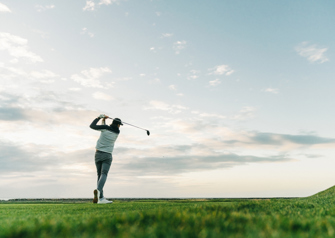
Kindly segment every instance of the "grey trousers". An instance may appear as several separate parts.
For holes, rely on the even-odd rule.
[[[112,161],[112,155],[113,154],[100,151],[96,151],[95,156],[95,161],[97,172],[98,179],[97,180],[97,188],[100,192],[100,198],[104,197],[103,196],[103,188],[105,184],[107,177]]]

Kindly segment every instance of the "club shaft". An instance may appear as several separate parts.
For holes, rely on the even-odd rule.
[[[124,122],[122,121],[123,124],[126,124],[137,128],[140,129],[147,131],[149,130],[133,125],[126,122]],[[111,120],[115,119],[110,117],[107,119],[113,119]]]

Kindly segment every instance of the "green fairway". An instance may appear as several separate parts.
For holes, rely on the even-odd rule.
[[[309,198],[289,199],[245,200],[240,199],[234,200],[223,199],[203,201],[180,200],[136,201],[128,202],[116,201],[112,204],[100,205],[89,203],[31,203],[5,202],[0,204],[0,237],[330,237],[334,237],[335,221],[334,187]]]

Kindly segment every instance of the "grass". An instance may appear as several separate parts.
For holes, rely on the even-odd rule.
[[[235,237],[335,237],[335,209],[334,200],[335,186],[327,190],[308,198],[285,199],[247,200],[222,199],[205,201],[189,200],[170,200],[136,201],[128,202],[116,201],[112,204],[102,205],[87,203],[28,203],[8,202],[0,204],[0,237],[150,237]]]

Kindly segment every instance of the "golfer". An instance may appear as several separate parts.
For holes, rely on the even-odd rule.
[[[96,145],[95,162],[98,177],[97,182],[97,189],[94,190],[94,196],[93,203],[103,204],[112,203],[112,201],[107,200],[104,196],[103,192],[103,188],[106,181],[107,177],[112,161],[112,154],[115,142],[120,132],[119,128],[122,122],[119,118],[115,118],[112,123],[112,124],[108,126],[105,121],[109,117],[103,114],[98,117],[91,123],[90,128],[100,131],[101,133]],[[102,125],[97,125],[97,124],[102,117]]]

